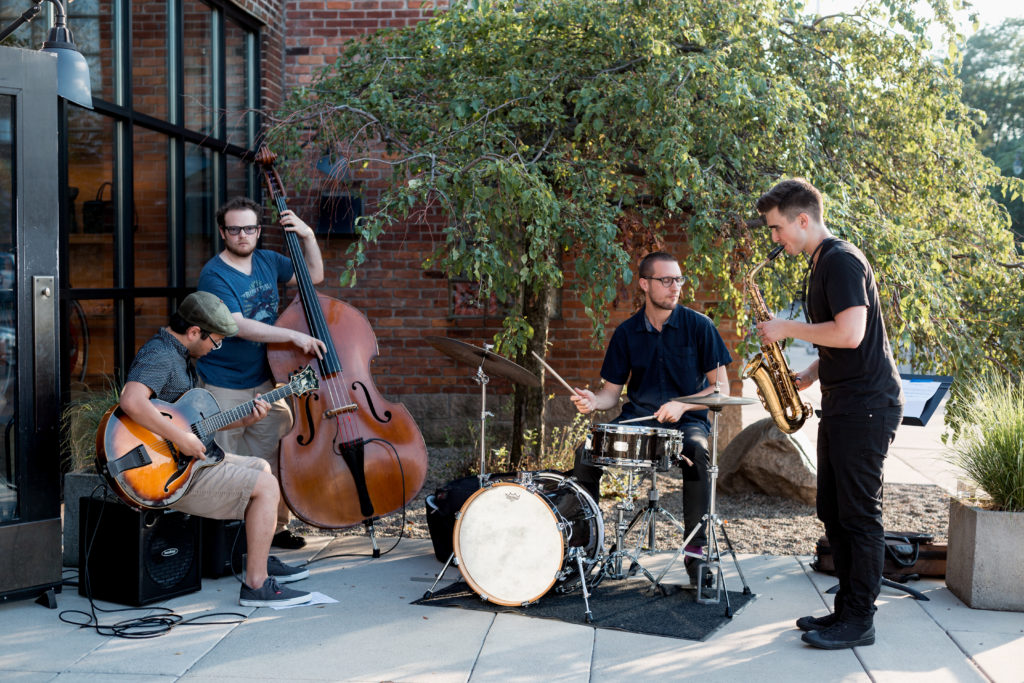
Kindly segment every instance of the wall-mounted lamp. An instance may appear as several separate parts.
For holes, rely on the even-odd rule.
[[[66,12],[60,0],[49,0],[55,7],[54,25],[50,29],[47,39],[43,44],[41,51],[57,55],[58,60],[57,91],[58,95],[81,106],[92,109],[91,86],[89,69],[85,59],[76,46],[71,32],[66,23]],[[31,20],[40,12],[42,3],[46,0],[32,0],[33,5],[18,18],[0,32],[0,42],[24,24]]]

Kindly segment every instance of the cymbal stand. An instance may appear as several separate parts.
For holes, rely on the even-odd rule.
[[[486,361],[486,354],[490,352],[494,347],[489,344],[484,344],[483,347],[485,354],[481,361],[473,380],[480,384],[481,390],[480,436],[480,464],[479,475],[482,487],[486,474],[485,438],[486,424],[487,417],[493,417],[493,413],[486,410],[486,386],[489,381],[489,377],[484,371],[484,364]]]
[[[741,569],[734,549],[727,535],[723,524],[716,511],[716,488],[718,472],[717,446],[718,440],[718,418],[723,406],[706,406],[713,413],[711,441],[711,464],[708,471],[710,482],[710,490],[708,512],[701,518],[701,524],[696,527],[685,537],[678,551],[664,569],[655,582],[658,585],[680,556],[688,555],[685,548],[703,525],[706,531],[707,540],[701,560],[698,564],[698,573],[696,602],[702,604],[718,604],[721,600],[721,596],[725,594],[726,610],[725,615],[730,618],[732,614],[720,559],[721,555],[718,540],[718,531],[720,531],[733,560],[743,587],[743,594],[748,596],[751,592]]]

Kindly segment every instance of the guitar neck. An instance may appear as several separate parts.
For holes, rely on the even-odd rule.
[[[243,418],[251,413],[255,403],[255,399],[197,422],[195,426],[201,435],[206,434],[211,434],[234,422]],[[295,393],[292,383],[277,388],[265,394],[261,395],[260,400],[272,403]]]

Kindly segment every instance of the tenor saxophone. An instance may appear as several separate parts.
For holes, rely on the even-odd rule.
[[[811,412],[811,405],[801,402],[794,380],[794,375],[790,370],[779,343],[760,344],[761,351],[746,366],[742,375],[743,379],[752,378],[756,385],[759,398],[779,429],[786,434],[794,433],[801,428]],[[744,278],[744,285],[751,298],[754,315],[757,322],[763,322],[771,317],[759,288],[753,279],[755,275],[782,252],[784,246],[778,245],[771,251],[766,259],[748,272]]]

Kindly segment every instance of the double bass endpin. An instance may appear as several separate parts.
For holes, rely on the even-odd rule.
[[[346,405],[325,411],[323,416],[326,418],[330,418],[340,414],[352,412],[358,410],[358,405],[354,403],[351,403]]]

